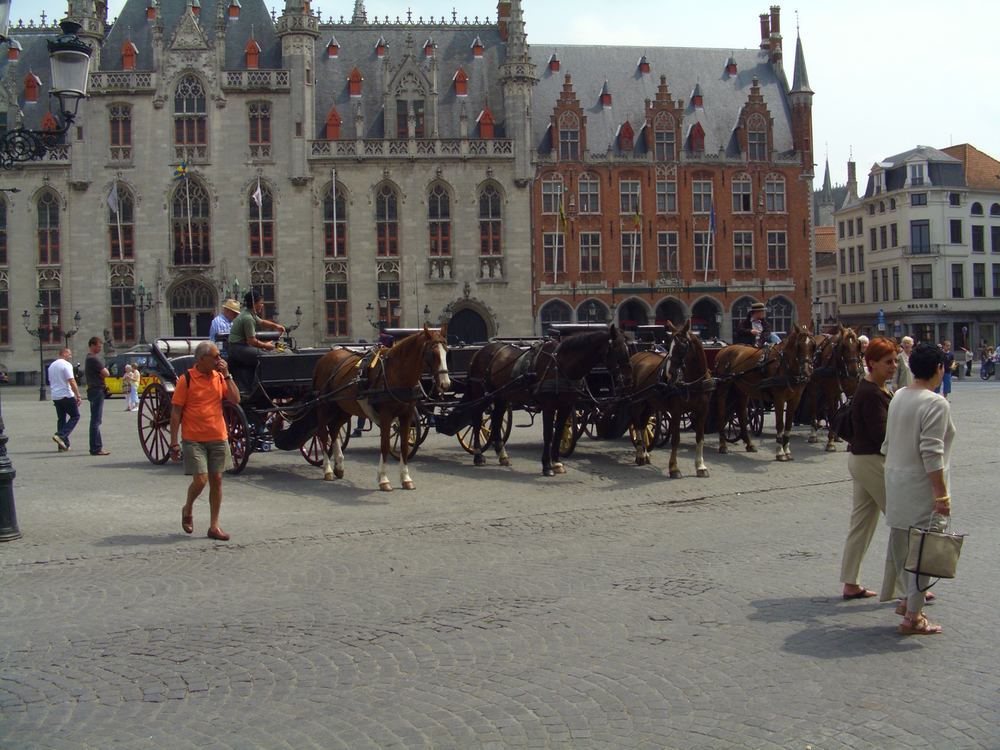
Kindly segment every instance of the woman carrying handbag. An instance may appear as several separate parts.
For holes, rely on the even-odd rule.
[[[902,635],[928,635],[942,633],[942,628],[929,622],[923,613],[928,578],[905,571],[910,527],[929,528],[946,526],[951,508],[948,481],[950,455],[955,433],[948,401],[934,392],[945,376],[946,352],[931,343],[919,343],[913,350],[909,362],[915,382],[896,392],[889,406],[886,435],[882,451],[885,455],[886,519],[890,529],[888,558],[892,561],[882,588],[882,601],[894,598],[897,580],[906,585],[906,599],[895,611],[904,618],[897,631]]]

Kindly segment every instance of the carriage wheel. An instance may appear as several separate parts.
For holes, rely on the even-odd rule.
[[[666,445],[670,441],[671,428],[670,413],[666,410],[655,411],[656,425],[653,446],[658,448]]]
[[[757,400],[751,400],[748,409],[748,428],[755,437],[759,437],[763,433],[764,423],[764,408],[763,403]]]
[[[323,465],[324,461],[321,450],[325,452],[328,457],[332,457],[333,446],[329,439],[325,440],[325,445],[321,447],[318,434],[314,433],[312,437],[308,440],[300,447],[300,451],[307,462],[313,466],[319,467]],[[350,439],[351,427],[351,420],[349,419],[342,427],[340,432],[341,450],[345,450]]]
[[[244,469],[252,450],[249,426],[244,411],[239,405],[233,404],[228,401],[223,401],[223,414],[229,437],[229,443],[234,466],[226,472],[232,474],[240,474]]]
[[[457,432],[456,436],[462,448],[469,454],[474,454],[474,427],[468,425]],[[484,447],[489,445],[492,435],[490,414],[485,413],[478,428],[480,439],[480,445]],[[501,430],[502,444],[505,444],[509,437],[512,426],[512,412],[509,406],[503,414],[501,422]]]
[[[680,431],[688,431],[694,428],[693,426],[690,412],[682,412],[680,419]]]
[[[659,418],[657,413],[652,413],[648,418],[645,424],[638,431],[633,424],[629,425],[628,430],[630,438],[634,447],[646,451],[650,450],[656,443]]]
[[[583,431],[585,421],[578,421],[572,416],[567,421],[559,445],[559,456],[567,458],[571,456],[575,449],[578,440]],[[584,412],[583,416],[589,419],[589,415]],[[579,409],[574,416],[579,415]]]
[[[723,431],[723,435],[726,441],[732,443],[737,443],[740,439],[739,418],[736,412],[729,414]]]
[[[414,420],[411,424],[409,438],[409,449],[407,460],[413,459],[420,445],[427,436],[429,429],[426,415],[416,412]],[[400,458],[400,437],[399,430],[400,424],[398,419],[394,419],[390,426],[389,452],[395,458]]]
[[[155,464],[164,464],[170,459],[169,432],[172,396],[159,381],[147,385],[140,398],[137,423],[140,443],[149,461]]]

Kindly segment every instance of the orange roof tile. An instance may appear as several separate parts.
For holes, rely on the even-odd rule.
[[[969,144],[961,144],[940,149],[944,153],[962,161],[967,184],[971,188],[991,190],[1000,190],[1000,162]]]
[[[822,252],[836,252],[837,248],[835,232],[835,228],[831,226],[819,226],[814,228],[815,236],[815,248],[817,253]]]

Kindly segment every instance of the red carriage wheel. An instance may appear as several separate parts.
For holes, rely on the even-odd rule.
[[[252,449],[249,427],[244,411],[239,405],[233,404],[228,401],[223,401],[223,414],[229,437],[229,442],[234,466],[226,471],[231,474],[239,474],[244,470]]]
[[[170,441],[169,436],[172,396],[160,382],[152,382],[145,389],[140,398],[137,423],[140,443],[149,461],[155,464],[165,464],[170,458]]]
[[[321,447],[320,441],[318,435],[314,433],[300,448],[300,451],[307,462],[312,465],[318,467],[323,465],[323,458],[321,450],[325,451],[328,457],[332,457],[333,445],[327,440],[325,446]],[[341,450],[345,450],[350,439],[351,427],[351,420],[348,420],[343,426],[340,433],[341,445]]]

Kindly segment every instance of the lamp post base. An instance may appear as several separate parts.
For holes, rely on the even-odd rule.
[[[21,538],[22,535],[18,527],[12,486],[16,473],[6,451],[7,436],[0,432],[0,542],[12,541]]]

